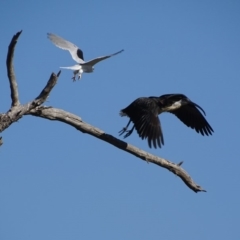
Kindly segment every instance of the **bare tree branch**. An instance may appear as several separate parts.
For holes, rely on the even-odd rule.
[[[51,91],[56,84],[57,82],[57,80],[60,75],[61,71],[60,70],[56,76],[53,72],[52,75],[51,74],[50,78],[45,87],[41,92],[37,98],[36,97],[35,101],[38,101],[38,105],[40,105],[45,102]]]
[[[83,133],[89,134],[133,155],[147,162],[150,162],[167,169],[173,173],[181,178],[187,186],[195,192],[199,192],[200,191],[205,192],[205,190],[201,188],[201,186],[197,185],[190,176],[181,166],[183,162],[176,164],[162,158],[153,155],[144,151],[116,138],[89,124],[82,121],[80,117],[73,114],[60,109],[44,106],[40,106],[45,102],[51,91],[56,84],[61,72],[59,71],[57,75],[53,73],[50,77],[47,84],[41,92],[38,97],[28,103],[24,105],[20,105],[18,98],[18,94],[17,85],[14,72],[13,66],[13,62],[14,48],[16,44],[18,38],[21,33],[22,32],[18,32],[13,38],[9,46],[7,61],[8,75],[10,83],[11,91],[12,102],[12,106],[7,113],[0,114],[0,132],[4,131],[7,128],[14,122],[15,122],[25,115],[31,115],[51,120],[60,121],[67,124],[72,126]],[[2,138],[0,136],[0,146],[2,142]]]
[[[16,80],[14,70],[13,60],[14,56],[14,52],[15,46],[19,37],[22,32],[23,31],[20,31],[14,35],[9,45],[8,49],[7,60],[6,59],[7,70],[10,86],[12,102],[12,107],[17,106],[20,104],[18,94],[18,89]]]
[[[196,192],[202,191],[207,192],[195,183],[187,172],[180,166],[183,163],[176,164],[162,158],[153,155],[123,141],[116,138],[109,134],[103,133],[105,132],[89,124],[84,122],[77,116],[71,113],[64,111],[60,109],[50,107],[40,106],[40,107],[32,109],[29,114],[51,120],[61,121],[74,127],[83,133],[86,133],[91,135],[102,140],[111,144],[116,147],[129,153],[145,161],[153,163],[159,166],[167,169],[176,175],[180,177],[189,188]]]

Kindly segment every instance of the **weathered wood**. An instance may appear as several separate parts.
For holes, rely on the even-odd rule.
[[[18,31],[13,37],[9,45],[8,50],[7,59],[6,61],[8,78],[9,80],[11,93],[12,103],[11,105],[12,107],[17,106],[20,104],[18,94],[18,89],[15,75],[13,62],[15,46],[19,37],[22,32],[23,31]]]
[[[187,186],[195,192],[201,191],[206,192],[202,187],[196,184],[190,176],[181,166],[183,162],[176,164],[171,162],[167,160],[153,155],[136,147],[116,138],[109,134],[107,134],[103,131],[87,123],[83,122],[81,118],[78,116],[60,109],[55,108],[51,107],[40,106],[31,110],[29,114],[39,117],[51,120],[60,121],[69,125],[70,125],[83,133],[89,134],[110,144],[137,157],[147,162],[153,163],[159,166],[167,169],[182,179]]]

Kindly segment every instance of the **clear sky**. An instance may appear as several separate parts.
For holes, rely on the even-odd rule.
[[[140,139],[135,131],[126,141],[151,153],[177,163],[184,160],[183,166],[198,184],[208,191],[204,193],[194,193],[177,177],[167,170],[145,162],[89,135],[83,134],[64,124],[30,116],[25,116],[2,133],[4,144],[0,148],[0,240],[63,240],[67,239],[152,240],[185,240],[240,239],[240,173],[239,121],[240,61],[240,2],[236,0],[186,1],[171,0],[147,1],[5,1],[1,2],[0,13],[1,18],[0,57],[0,111],[5,112],[9,109],[11,102],[5,62],[8,46],[13,35],[19,30],[23,30],[16,47],[14,62],[21,103],[25,103],[36,97],[45,85],[51,73],[58,72],[60,66],[70,66],[75,64],[69,53],[54,46],[47,38],[47,32],[55,33],[76,44],[82,49],[86,60],[125,49],[123,53],[97,64],[94,73],[82,75],[82,81],[72,82],[72,71],[63,70],[59,80],[45,105],[52,106],[77,114],[85,121],[116,137],[118,133],[127,123],[128,119],[119,117],[119,111],[137,98],[143,96],[158,96],[169,93],[182,93],[201,106],[206,112],[206,118],[215,131],[212,137],[203,137],[184,125],[173,115],[165,113],[160,116],[166,144],[160,149],[149,149],[147,142]]]

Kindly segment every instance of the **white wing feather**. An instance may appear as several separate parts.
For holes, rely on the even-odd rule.
[[[64,50],[68,50],[70,53],[72,57],[76,62],[81,63],[85,63],[77,54],[78,50],[82,51],[76,46],[76,45],[56,35],[51,33],[47,33],[48,37],[54,44],[55,45],[60,48]]]
[[[65,67],[61,67],[59,68],[65,69],[76,70],[80,70],[82,68],[81,65],[73,65],[75,66]]]

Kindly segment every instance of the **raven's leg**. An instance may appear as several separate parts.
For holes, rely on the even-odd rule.
[[[119,134],[120,137],[124,132],[126,132],[129,125],[131,121],[131,119],[130,119],[126,127],[125,127],[120,131],[118,132]]]
[[[132,129],[124,132],[128,132],[124,135],[124,138],[126,138],[131,135],[133,131],[135,126],[133,125]]]

